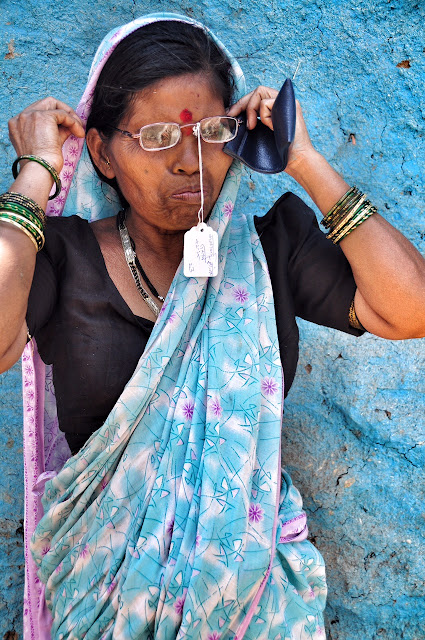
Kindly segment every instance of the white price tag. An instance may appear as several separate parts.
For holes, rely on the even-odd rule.
[[[202,222],[185,233],[184,238],[184,275],[187,277],[213,277],[217,275],[218,271],[218,233],[206,224]]]

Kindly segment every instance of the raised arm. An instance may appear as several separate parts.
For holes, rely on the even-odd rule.
[[[36,250],[30,238],[18,228],[0,219],[0,372],[7,370],[20,358],[27,339],[26,314],[29,294],[35,268]],[[79,137],[84,137],[84,129],[79,118],[69,106],[52,98],[47,98],[31,105],[20,114],[9,121],[9,131],[11,140],[18,155],[34,155],[42,158],[50,164],[59,172],[63,166],[62,147],[63,143],[72,133]],[[53,181],[51,175],[43,166],[32,161],[22,161],[19,175],[9,190],[29,197],[45,210]]]
[[[387,339],[400,339],[425,337],[425,260],[407,239],[380,215],[375,213],[347,235],[339,244],[350,263],[356,283],[355,308],[358,319],[369,332]],[[315,150],[310,140],[299,103],[297,101],[297,121],[295,137],[289,153],[288,164],[285,171],[303,187],[325,216],[350,187],[329,164],[322,155]],[[229,115],[235,116],[246,109],[249,127],[254,128],[259,114],[263,123],[272,128],[271,111],[277,92],[266,87],[259,87],[230,108]]]

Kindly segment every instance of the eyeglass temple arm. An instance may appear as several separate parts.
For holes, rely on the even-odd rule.
[[[127,137],[134,139],[136,139],[140,138],[140,133],[136,134],[132,134],[131,132],[109,125],[110,127],[111,128],[121,133]]]

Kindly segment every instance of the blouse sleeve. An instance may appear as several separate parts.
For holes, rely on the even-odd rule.
[[[48,220],[45,233],[46,242],[42,250],[37,254],[35,270],[32,285],[30,291],[26,318],[30,336],[34,335],[39,330],[45,326],[53,314],[56,304],[58,292],[58,279],[56,260],[56,245],[55,220],[52,221]]]
[[[320,229],[314,212],[299,198],[291,193],[283,195],[275,205],[275,242],[279,242],[279,237],[284,235],[288,253],[288,277],[294,303],[295,315],[309,321],[354,335],[359,336],[365,333],[349,325],[349,311],[356,289],[356,285],[350,265],[340,247],[329,241]]]

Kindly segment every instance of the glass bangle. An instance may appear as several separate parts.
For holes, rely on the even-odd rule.
[[[14,203],[8,202],[0,202],[0,209],[4,211],[8,211],[13,213],[18,214],[29,220],[35,224],[43,232],[44,227],[42,222],[37,216],[33,214],[24,207],[20,205]]]
[[[29,231],[20,224],[8,218],[4,217],[3,217],[0,212],[0,222],[5,222],[14,226],[27,235],[30,239],[34,245],[37,252],[40,250],[38,246],[38,244],[36,240],[30,231]]]
[[[26,208],[30,212],[34,215],[39,218],[43,225],[46,223],[46,216],[44,211],[40,205],[36,202],[30,198],[19,193],[15,192],[6,192],[0,196],[0,205],[7,203],[17,204]]]
[[[341,229],[347,224],[349,224],[351,220],[355,218],[363,208],[366,201],[366,195],[362,195],[362,196],[354,206],[349,211],[345,217],[337,224],[332,226],[332,228],[328,236],[331,239],[334,235],[338,234]]]
[[[342,206],[336,211],[332,215],[329,219],[323,221],[323,224],[326,228],[335,227],[358,202],[362,194],[358,193],[350,196]]]
[[[56,187],[55,193],[47,199],[51,200],[57,197],[61,190],[61,181],[58,173],[52,165],[42,158],[37,156],[29,155],[20,155],[14,162],[12,166],[12,173],[15,180],[18,176],[18,165],[22,160],[26,160],[33,161],[39,164],[45,168],[49,172],[53,179],[55,183]]]
[[[355,226],[359,224],[365,220],[369,215],[362,213],[362,214],[353,219],[350,220],[342,229],[335,233],[331,236],[328,237],[334,244],[338,244],[341,240],[353,230]]]
[[[336,245],[340,242],[354,230],[364,222],[370,217],[377,212],[376,208],[371,206],[369,210],[363,213],[359,218],[352,220],[350,224],[339,233],[336,237],[332,238],[332,240]]]
[[[39,251],[44,245],[45,240],[43,232],[34,224],[18,214],[14,214],[9,212],[5,212],[0,209],[0,219],[9,221],[14,223],[20,226],[28,231],[36,241]]]
[[[334,215],[328,226],[333,230],[340,225],[343,219],[347,217],[347,215],[354,215],[358,208],[362,205],[366,198],[366,195],[362,194],[359,194],[352,198],[348,200],[346,205],[341,210],[334,214]]]
[[[331,209],[324,217],[323,221],[322,222],[329,219],[335,212],[345,204],[347,199],[352,196],[358,191],[356,187],[351,187],[340,199]]]
[[[12,215],[8,216],[4,214],[2,216],[3,219],[7,218],[19,224],[26,229],[32,234],[36,241],[40,249],[44,246],[44,236],[42,232],[34,225],[30,222],[23,218],[17,215]]]

